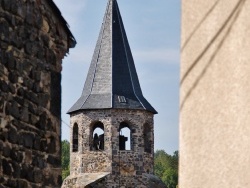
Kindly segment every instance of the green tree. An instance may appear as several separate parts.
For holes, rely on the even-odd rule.
[[[162,181],[166,184],[168,188],[176,188],[176,187],[178,184],[178,173],[175,169],[169,168],[170,169],[166,169],[162,177]]]
[[[178,184],[178,157],[179,159],[178,151],[175,151],[173,155],[174,156],[172,156],[168,154],[163,150],[157,150],[155,154],[154,163],[155,174],[162,179],[163,183],[164,182],[168,188],[176,188],[176,187]]]
[[[61,144],[62,146],[62,153],[61,157],[62,165],[62,179],[64,180],[70,173],[70,169],[69,165],[70,161],[70,145],[69,141],[65,140],[63,140]]]

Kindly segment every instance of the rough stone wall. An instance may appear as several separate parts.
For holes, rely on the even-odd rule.
[[[122,174],[125,176],[140,176],[144,173],[153,173],[153,163],[154,139],[153,132],[154,134],[153,119],[153,114],[145,111],[135,110],[115,110],[113,114],[112,125],[112,144],[113,142],[112,149],[112,154],[113,160],[112,158],[113,165],[112,163],[113,168],[112,173],[114,175],[118,175]],[[119,151],[119,127],[121,122],[127,122],[130,127],[131,133],[131,150]],[[151,129],[152,138],[151,142],[151,153],[144,152],[144,137],[143,133],[144,133],[143,129],[145,124],[149,125]]]
[[[71,127],[70,140],[71,138],[70,152],[71,150],[70,159],[70,166],[71,176],[72,174],[76,175],[80,173],[106,172],[110,172],[111,170],[112,149],[111,136],[111,126],[112,128],[111,121],[111,115],[110,110],[104,111],[106,110],[99,110],[97,111],[86,111],[71,115],[70,123]],[[90,149],[91,145],[92,131],[91,131],[93,124],[98,121],[102,122],[104,125],[104,139],[105,147],[104,151],[91,151]],[[79,139],[78,144],[78,152],[73,152],[73,134],[72,130],[75,123],[77,124],[79,129],[78,136]]]
[[[61,134],[60,125],[61,101],[61,61],[68,49],[68,35],[59,19],[45,0],[0,0],[0,187],[59,187],[61,183],[60,152],[60,138]]]
[[[153,114],[142,110],[122,110],[113,109],[109,110],[102,110],[82,111],[75,114],[71,115],[71,130],[76,123],[79,128],[79,141],[78,152],[72,152],[73,148],[73,132],[71,131],[71,159],[70,166],[71,175],[78,175],[82,173],[108,172],[112,173],[108,181],[107,186],[109,187],[121,185],[131,184],[131,187],[139,185],[143,182],[142,173],[148,173],[153,174],[153,153],[154,149],[153,136],[154,129],[153,128]],[[105,147],[104,151],[90,151],[92,132],[91,130],[94,123],[99,121],[102,122],[104,126],[104,141]],[[128,124],[131,131],[131,144],[132,142],[131,150],[119,151],[119,130],[121,122],[125,122]],[[143,131],[145,123],[151,127],[151,142],[150,140],[151,153],[144,152],[144,138]]]

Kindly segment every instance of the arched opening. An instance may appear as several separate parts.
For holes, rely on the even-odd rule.
[[[119,132],[119,149],[122,150],[131,150],[131,142],[132,144],[131,140],[132,136],[131,135],[131,130],[129,126],[126,122],[122,122],[120,125]]]
[[[90,150],[95,151],[100,151],[104,150],[104,126],[102,122],[99,121],[93,124],[95,125],[92,126],[91,135],[91,146]]]
[[[73,127],[73,133],[72,138],[73,136],[72,140],[73,139],[72,143],[73,145],[72,146],[72,150],[73,152],[77,152],[78,150],[78,126],[76,122]]]
[[[152,151],[152,146],[151,148],[152,144],[152,132],[149,124],[145,124],[144,127],[143,133],[144,143],[144,151],[148,153],[151,153]]]

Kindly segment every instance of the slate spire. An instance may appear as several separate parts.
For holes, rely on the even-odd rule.
[[[109,0],[104,18],[97,42],[83,90],[81,97],[77,101],[70,109],[68,112],[69,114],[79,110],[94,109],[108,109],[112,108],[133,109],[143,109],[156,114],[157,113],[154,109],[143,96],[140,86],[133,59],[124,27],[117,2],[116,0]]]

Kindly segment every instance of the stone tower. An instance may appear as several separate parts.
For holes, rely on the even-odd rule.
[[[63,187],[125,187],[129,188],[160,187],[164,187],[158,178],[153,175],[154,137],[153,116],[158,112],[149,104],[147,100],[143,97],[130,48],[123,24],[118,5],[116,0],[109,0],[97,43],[82,94],[75,104],[69,109],[71,130],[70,175],[63,183]],[[124,127],[130,132],[128,138],[121,133]],[[103,130],[103,134],[98,135],[94,133],[97,128]],[[130,148],[126,148],[126,142],[130,143]]]

